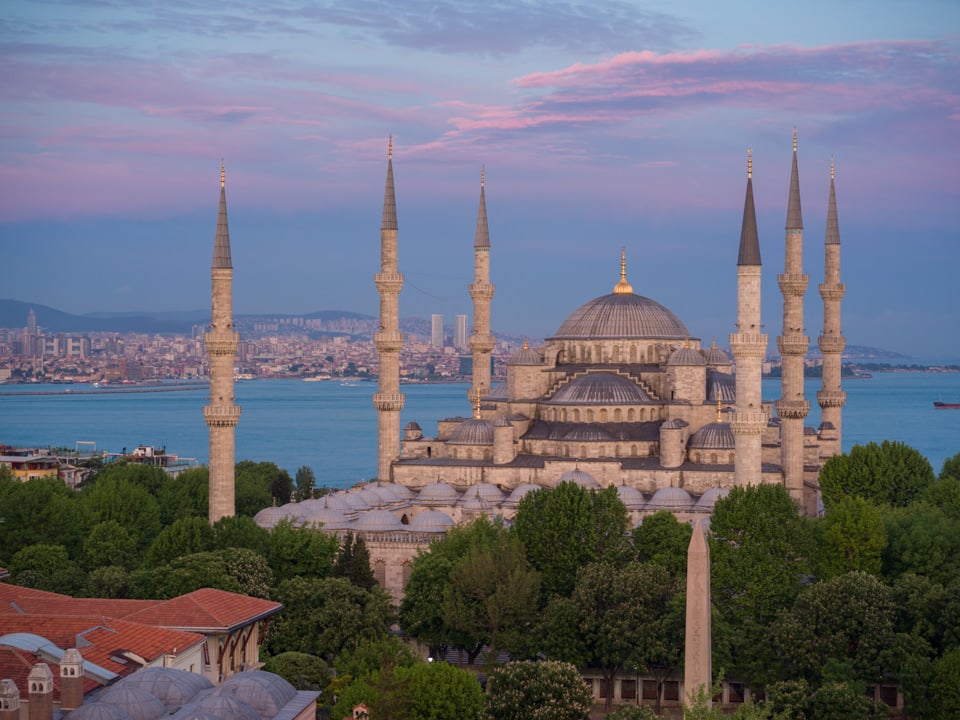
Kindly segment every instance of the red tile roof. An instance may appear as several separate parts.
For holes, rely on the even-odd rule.
[[[128,620],[149,624],[205,632],[226,632],[270,616],[280,611],[283,607],[281,603],[210,588],[203,588],[170,600],[160,601],[150,607],[146,607],[127,616]]]
[[[50,668],[53,678],[53,698],[55,703],[60,701],[60,670],[58,664],[42,659],[32,652],[0,646],[0,678],[13,680],[20,692],[20,698],[24,701],[29,700],[27,678],[34,665],[40,662],[46,662]],[[96,681],[85,677],[83,687],[84,695],[101,686]]]

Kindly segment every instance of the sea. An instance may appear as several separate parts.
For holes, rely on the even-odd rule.
[[[207,386],[148,388],[122,388],[133,392],[116,392],[109,388],[95,389],[86,384],[26,385],[0,385],[0,445],[120,453],[142,445],[161,447],[187,461],[206,465],[209,456],[208,435],[201,408],[210,401]],[[270,461],[294,474],[300,466],[312,468],[318,485],[346,488],[376,475],[377,416],[372,401],[376,382],[304,381],[293,379],[238,380],[234,391],[243,411],[236,430],[236,460]],[[904,442],[925,455],[937,473],[946,459],[960,452],[960,409],[934,409],[934,400],[960,402],[960,373],[914,372],[889,372],[843,382],[847,396],[843,424],[843,450],[873,441],[894,440]],[[406,400],[401,416],[401,427],[414,419],[428,436],[436,435],[438,418],[471,416],[466,383],[404,384]],[[820,422],[815,396],[820,380],[808,380],[805,387],[811,408],[806,424],[816,428]],[[764,399],[775,400],[780,394],[779,380],[763,380]]]

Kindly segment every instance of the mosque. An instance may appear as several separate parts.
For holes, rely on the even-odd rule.
[[[762,401],[760,377],[769,342],[761,327],[761,258],[752,187],[752,157],[748,154],[746,191],[738,252],[736,331],[728,337],[733,357],[691,335],[683,321],[664,305],[635,293],[628,279],[626,252],[621,251],[619,274],[610,291],[577,307],[540,348],[525,345],[509,358],[505,383],[491,385],[490,358],[494,343],[491,327],[490,243],[483,174],[474,246],[474,282],[468,287],[473,303],[471,417],[440,419],[436,437],[426,437],[416,421],[399,427],[404,398],[400,383],[399,295],[402,288],[391,142],[388,158],[381,231],[381,268],[374,281],[380,296],[380,330],[373,338],[380,358],[379,386],[372,400],[378,414],[378,481],[351,490],[261,511],[255,520],[267,528],[286,518],[320,525],[326,532],[362,534],[368,544],[376,578],[399,599],[415,553],[457,523],[481,515],[512,518],[524,494],[569,480],[587,488],[616,487],[634,522],[665,508],[685,521],[709,516],[715,502],[733,487],[764,483],[782,483],[805,514],[815,516],[821,504],[817,477],[825,460],[840,452],[842,411],[841,356],[845,343],[840,324],[840,304],[846,287],[840,282],[840,244],[832,163],[824,251],[824,280],[819,286],[825,323],[818,344],[823,356],[823,384],[817,395],[822,421],[818,429],[804,426],[810,403],[804,396],[804,361],[810,341],[803,333],[803,301],[809,280],[802,267],[803,232],[795,132],[786,221],[784,271],[777,276],[783,299],[783,328],[776,342],[782,361],[781,397],[773,403]],[[232,435],[239,413],[231,392],[211,362],[211,407],[205,410],[211,430],[211,519],[214,512],[214,477],[232,468]],[[207,342],[224,355],[235,349],[224,281],[229,255],[223,188],[214,260],[214,329]],[[215,474],[217,457],[224,467]]]

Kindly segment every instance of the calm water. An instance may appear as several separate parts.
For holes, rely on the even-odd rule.
[[[313,468],[319,484],[347,486],[376,474],[377,420],[371,397],[377,385],[368,381],[345,387],[336,382],[304,382],[297,380],[239,381],[235,390],[243,411],[236,433],[237,459],[270,460],[294,473],[301,464]],[[165,446],[168,451],[206,463],[208,456],[208,436],[201,409],[209,400],[206,387],[174,392],[117,394],[111,393],[75,394],[89,385],[1,386],[0,405],[0,444],[32,447],[60,446],[74,448],[78,441],[96,442],[96,449],[116,452],[141,444]],[[944,460],[960,451],[960,410],[934,410],[933,400],[960,401],[960,374],[910,373],[882,373],[868,380],[847,381],[843,436],[844,447],[887,439],[903,441],[923,453],[938,472]],[[406,402],[400,425],[416,419],[427,435],[435,435],[437,418],[470,415],[466,384],[405,385]],[[820,413],[814,397],[820,381],[807,382],[807,395],[812,404],[807,424],[817,427]],[[779,381],[764,380],[764,398],[773,399],[779,395]],[[41,390],[63,391],[71,387],[76,393],[47,395],[24,394]]]

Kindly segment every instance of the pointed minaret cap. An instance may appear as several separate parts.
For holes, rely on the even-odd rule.
[[[833,158],[831,158],[831,178],[829,192],[828,209],[826,229],[825,244],[829,245],[834,244],[839,245],[840,241],[839,228],[836,203],[835,188],[835,171]]]
[[[738,266],[761,266],[760,249],[757,228],[752,182],[752,150],[748,148],[748,174],[738,257]]]
[[[219,205],[217,226],[212,264],[212,268],[232,268],[232,264],[228,224],[225,190],[225,163],[221,159],[221,187]]]
[[[385,187],[381,230],[397,230],[398,228],[392,162],[392,135],[390,135],[388,145],[388,161],[386,182]]]
[[[613,289],[613,294],[633,294],[633,289],[626,279],[626,271],[625,248],[621,248],[621,262],[620,279]]]
[[[792,165],[788,201],[788,205],[786,223],[786,230],[802,230],[802,218],[800,197],[797,154],[797,131],[795,127],[793,139],[793,148]]]
[[[485,199],[485,169],[482,165],[481,172],[480,195],[475,237],[475,249],[490,247],[490,242]]]

